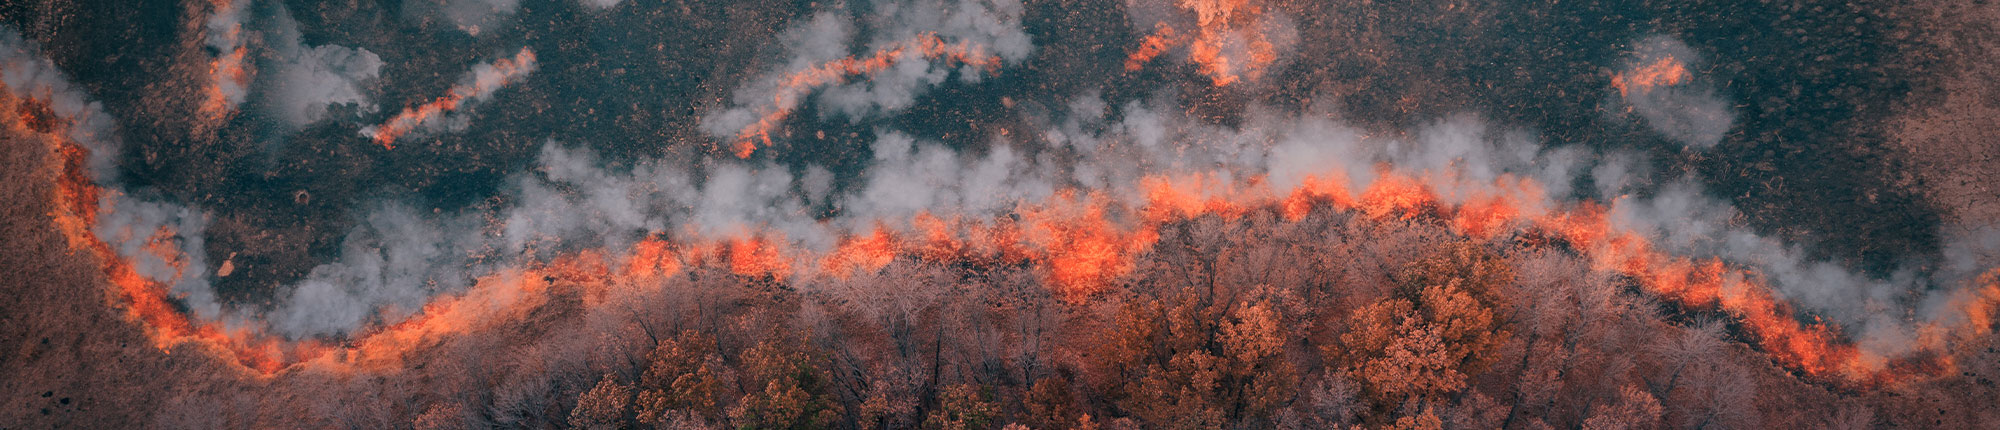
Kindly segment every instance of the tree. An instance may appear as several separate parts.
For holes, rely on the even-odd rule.
[[[1356,415],[1363,407],[1358,388],[1341,372],[1325,372],[1305,389],[1301,397],[1286,412],[1286,428],[1303,429],[1339,428],[1351,423]]]
[[[627,408],[632,396],[630,387],[618,383],[614,375],[606,374],[594,388],[580,395],[568,421],[571,427],[598,430],[608,429],[613,430],[622,428],[627,414]]]
[[[1168,300],[1122,307],[1095,350],[1096,366],[1107,374],[1126,376],[1111,380],[1106,390],[1113,402],[1147,425],[1163,428],[1218,428],[1230,423],[1254,423],[1268,421],[1281,403],[1292,399],[1297,383],[1293,365],[1283,356],[1288,332],[1283,329],[1281,312],[1268,297],[1249,297],[1243,302],[1212,300],[1205,289],[1187,288]]]
[[[1582,428],[1586,430],[1643,430],[1655,428],[1662,413],[1662,406],[1651,394],[1636,386],[1626,385],[1620,392],[1614,403],[1606,407],[1600,408],[1589,418],[1584,421]]]
[[[636,388],[638,392],[634,407],[640,422],[662,427],[676,419],[690,419],[686,415],[707,419],[718,418],[717,400],[721,374],[725,370],[717,353],[714,338],[704,333],[690,330],[672,338],[662,339],[648,355],[647,365]]]
[[[412,427],[418,430],[454,430],[467,429],[472,427],[469,423],[471,418],[466,409],[460,404],[456,402],[445,402],[432,405],[427,408],[413,420]]]
[[[1661,337],[1658,342],[1648,346],[1653,353],[1661,357],[1665,368],[1662,380],[1654,384],[1653,391],[1663,396],[1673,393],[1692,369],[1698,369],[1706,363],[1723,358],[1720,356],[1725,344],[1721,338],[1724,327],[1718,322],[1708,321],[1699,323],[1677,330],[1674,335]]]
[[[968,430],[989,428],[1000,412],[998,405],[991,401],[982,387],[969,384],[955,384],[944,388],[939,394],[938,407],[930,412],[923,425],[925,429],[944,430]]]
[[[1071,389],[1069,379],[1064,377],[1045,377],[1035,381],[1022,396],[1022,420],[1032,427],[1048,429],[1067,427],[1076,423],[1081,414],[1077,409]]]
[[[1345,356],[1356,379],[1361,381],[1378,407],[1400,404],[1409,398],[1424,398],[1464,388],[1467,375],[1478,370],[1505,332],[1499,331],[1491,309],[1457,287],[1455,280],[1448,284],[1428,287],[1415,299],[1393,298],[1364,307],[1351,318],[1351,331],[1341,337],[1341,349],[1328,351],[1331,356]]]
[[[1760,419],[1755,403],[1757,382],[1749,370],[1726,359],[1699,367],[1671,400],[1678,410],[1682,427],[1695,429],[1718,428],[1756,428]]]
[[[1477,246],[1462,243],[1448,246],[1430,256],[1411,263],[1391,278],[1397,283],[1394,294],[1359,310],[1348,319],[1349,331],[1341,336],[1339,344],[1322,350],[1332,361],[1346,363],[1348,371],[1361,383],[1377,412],[1414,400],[1424,400],[1465,388],[1468,376],[1482,371],[1493,359],[1491,352],[1509,336],[1495,311],[1502,303],[1500,288],[1513,280],[1511,269],[1502,259]]]
[[[818,358],[785,336],[772,336],[742,354],[743,367],[755,387],[760,385],[762,389],[745,394],[729,414],[736,427],[770,429],[829,429],[842,414],[829,391],[829,375],[815,362]]]
[[[1421,413],[1399,417],[1394,423],[1386,428],[1390,430],[1443,430],[1443,421],[1438,417],[1429,409],[1425,409]]]

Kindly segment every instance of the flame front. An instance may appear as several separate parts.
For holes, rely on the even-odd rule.
[[[98,187],[87,168],[90,151],[67,137],[65,120],[48,115],[37,100],[6,95],[0,97],[6,133],[38,139],[54,157],[42,167],[53,180],[51,222],[66,238],[71,249],[97,261],[113,287],[109,298],[163,350],[185,343],[213,344],[247,367],[270,375],[302,361],[365,369],[394,369],[405,356],[439,339],[522,318],[550,297],[553,280],[587,280],[585,288],[658,288],[661,279],[698,266],[721,267],[738,276],[784,281],[881,269],[897,257],[978,264],[1033,264],[1062,300],[1082,303],[1114,287],[1159,240],[1162,225],[1205,216],[1232,218],[1267,211],[1295,221],[1316,210],[1346,211],[1373,219],[1438,222],[1465,236],[1492,241],[1516,231],[1548,232],[1600,269],[1626,275],[1651,294],[1691,308],[1720,310],[1739,320],[1755,343],[1784,365],[1810,375],[1867,383],[1950,372],[1952,363],[1932,356],[1889,360],[1868,356],[1827,323],[1801,323],[1758,272],[1719,260],[1675,256],[1663,251],[1638,232],[1616,228],[1598,203],[1553,204],[1539,182],[1506,174],[1489,181],[1471,181],[1449,173],[1402,170],[1383,164],[1358,194],[1350,192],[1350,172],[1330,168],[1307,175],[1299,185],[1282,190],[1260,175],[1237,181],[1206,174],[1154,174],[1135,179],[1144,197],[1133,203],[1113,198],[1105,190],[1067,189],[1041,201],[1022,201],[1004,216],[919,213],[906,220],[878,220],[865,232],[845,234],[830,252],[796,248],[775,230],[725,237],[657,232],[625,249],[591,250],[486,275],[463,293],[437,298],[412,317],[355,335],[348,346],[332,347],[313,341],[287,341],[253,328],[229,328],[218,322],[194,320],[176,307],[166,284],[141,275],[132,256],[123,256],[91,231],[117,192]],[[946,44],[933,35],[925,35],[865,57],[834,61],[788,76],[780,100],[853,75],[872,73],[913,55],[993,68],[998,61],[966,43]],[[375,139],[386,146],[419,124],[497,87],[477,78],[440,99],[403,113],[376,130]],[[1965,318],[1924,331],[1987,333],[2000,298],[2000,270],[1981,277],[1979,289],[1953,303]],[[1670,58],[1613,80],[1623,92],[1685,80],[1683,66]],[[134,233],[147,236],[146,254],[188,270],[170,229]],[[740,134],[739,156],[747,156],[790,109],[771,110]],[[513,58],[493,64],[501,82],[517,78],[535,59],[525,48]],[[1231,21],[1235,8],[1198,9],[1205,24]]]
[[[123,196],[95,185],[87,168],[90,150],[68,138],[67,120],[37,114],[46,101],[18,98],[0,84],[0,111],[10,112],[0,129],[9,135],[40,142],[53,157],[44,168],[53,178],[51,222],[68,243],[70,252],[100,262],[102,272],[112,287],[107,296],[108,304],[123,309],[127,317],[140,323],[155,347],[166,350],[183,343],[198,343],[220,347],[245,367],[268,374],[279,370],[289,363],[318,355],[322,347],[314,342],[288,342],[249,328],[226,328],[221,323],[191,319],[174,305],[168,293],[168,285],[139,274],[133,260],[116,252],[92,231],[103,213],[102,202]],[[185,256],[172,243],[176,234],[170,227],[150,232],[125,232],[147,235],[143,252],[169,263],[179,276],[187,269]]]

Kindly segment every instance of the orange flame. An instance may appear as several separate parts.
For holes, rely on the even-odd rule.
[[[896,244],[893,237],[884,229],[878,226],[869,233],[844,239],[839,246],[825,257],[820,265],[822,271],[838,278],[844,279],[857,272],[878,270],[888,265],[897,254]]]
[[[1612,86],[1618,90],[1622,96],[1630,96],[1633,90],[1643,94],[1661,86],[1679,85],[1689,80],[1691,76],[1683,63],[1671,56],[1664,56],[1656,61],[1622,73],[1615,73],[1612,77]]]
[[[231,114],[247,88],[251,73],[245,60],[247,49],[243,44],[241,23],[230,22],[216,34],[203,34],[211,39],[211,46],[221,51],[221,55],[210,62],[208,69],[209,82],[203,88],[203,99],[199,108],[201,116],[211,122],[219,123]],[[217,19],[235,20],[235,17],[222,17],[226,14],[234,14],[240,11],[232,0],[211,0],[212,9],[208,21],[213,24]],[[219,31],[211,26],[205,26],[207,31]],[[221,40],[219,46],[215,40]]]
[[[167,284],[147,278],[136,270],[134,261],[115,252],[111,246],[92,232],[103,212],[99,201],[119,197],[115,191],[102,190],[91,179],[86,165],[91,151],[68,138],[66,119],[43,117],[35,107],[45,105],[45,101],[18,98],[0,84],[0,106],[19,113],[0,120],[0,128],[10,135],[42,142],[54,157],[46,168],[55,178],[49,216],[57,231],[63,235],[72,253],[79,252],[102,263],[100,268],[113,287],[106,298],[113,306],[123,308],[127,317],[139,323],[157,348],[167,350],[184,342],[211,345],[226,351],[247,368],[269,374],[310,353],[319,346],[311,342],[285,342],[246,328],[226,328],[218,323],[191,320],[169,300]],[[165,227],[148,235],[143,251],[170,264],[178,272],[185,270],[187,259],[173,243],[177,233]]]
[[[220,121],[234,110],[234,102],[224,88],[231,85],[239,91],[248,85],[249,71],[243,60],[247,52],[246,48],[238,47],[237,48],[211,62],[209,72],[213,79],[204,90],[204,99],[200,109],[204,117],[212,121]]]
[[[1255,27],[1264,13],[1264,9],[1248,0],[1181,0],[1178,6],[1195,13],[1198,32],[1192,38],[1182,37],[1167,23],[1158,23],[1155,32],[1143,39],[1140,46],[1128,55],[1125,67],[1127,71],[1137,71],[1153,59],[1178,45],[1187,44],[1190,60],[1199,66],[1202,72],[1210,77],[1215,86],[1227,86],[1247,79],[1256,80],[1276,59],[1275,46],[1268,35]],[[1230,47],[1239,47],[1241,52],[1231,52]]]
[[[1140,47],[1130,54],[1125,64],[1125,68],[1128,72],[1140,70],[1144,65],[1172,48],[1185,42],[1172,27],[1164,22],[1157,24],[1155,32],[1142,40]]]
[[[943,60],[953,63],[975,65],[991,70],[999,67],[1001,60],[988,54],[981,48],[966,41],[947,44],[934,33],[924,32],[911,39],[899,42],[861,59],[851,56],[821,64],[789,74],[781,78],[772,102],[754,123],[738,131],[736,135],[735,154],[740,158],[747,158],[760,146],[771,145],[771,133],[793,110],[793,100],[818,87],[843,81],[849,77],[874,73],[885,69],[910,56]]]
[[[1981,276],[1979,282],[1982,286],[1975,291],[1972,298],[1961,305],[1960,311],[1965,315],[1974,335],[1985,335],[1991,332],[1991,328],[1996,316],[2000,316],[2000,312],[1996,312],[1996,308],[2000,308],[2000,269],[1994,269]]]
[[[473,99],[486,96],[503,87],[522,79],[534,66],[537,56],[529,49],[524,47],[514,57],[497,60],[490,65],[497,78],[489,80],[475,73],[470,82],[454,85],[446,95],[420,105],[408,108],[379,126],[363,129],[364,133],[386,149],[392,149],[395,141],[424,123],[440,115],[457,109],[461,104]]]
[[[56,156],[46,167],[54,178],[52,221],[74,249],[100,261],[111,284],[112,300],[163,349],[187,342],[215,345],[248,368],[269,374],[305,360],[381,369],[398,365],[403,357],[445,337],[525,317],[548,298],[552,279],[586,280],[593,284],[653,285],[692,266],[717,263],[739,276],[787,279],[796,275],[840,276],[882,268],[901,255],[944,261],[1031,263],[1042,268],[1047,283],[1063,300],[1079,302],[1113,287],[1159,239],[1158,227],[1168,222],[1211,215],[1228,218],[1266,210],[1297,220],[1319,207],[1356,212],[1371,219],[1431,220],[1468,236],[1489,238],[1520,229],[1547,231],[1562,239],[1600,269],[1628,275],[1650,293],[1689,307],[1718,309],[1740,320],[1752,340],[1780,363],[1809,375],[1872,383],[1950,372],[1951,360],[1928,353],[1892,361],[1867,356],[1826,323],[1802,323],[1757,272],[1715,260],[1670,256],[1637,233],[1614,228],[1602,206],[1588,201],[1550,211],[1540,184],[1508,175],[1478,184],[1448,175],[1403,173],[1383,165],[1360,196],[1350,196],[1340,170],[1308,176],[1295,188],[1281,192],[1260,177],[1233,182],[1210,175],[1149,175],[1137,181],[1144,200],[1127,204],[1098,192],[1064,190],[1041,202],[1021,202],[1010,217],[979,219],[956,215],[945,219],[926,213],[912,217],[910,231],[894,232],[880,224],[866,233],[844,237],[832,251],[821,254],[791,247],[782,235],[770,232],[723,240],[693,236],[677,244],[655,235],[625,249],[588,251],[532,267],[508,269],[481,278],[464,293],[437,298],[412,317],[357,335],[348,348],[336,349],[313,341],[289,342],[248,329],[226,329],[217,323],[191,320],[171,302],[166,284],[139,275],[133,262],[90,232],[102,210],[98,203],[116,192],[98,189],[85,169],[88,150],[64,138],[66,124],[40,117],[32,102],[6,96],[0,104],[20,114],[5,117],[6,132],[42,140]],[[1935,327],[1926,330],[1987,333],[2000,301],[2000,270],[1981,277],[1980,286],[1956,306],[1968,320],[1963,326]],[[145,252],[186,269],[170,229],[152,232]],[[612,271],[604,258],[608,254],[624,255],[621,269]]]

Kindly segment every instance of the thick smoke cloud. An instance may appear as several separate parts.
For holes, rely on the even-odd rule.
[[[209,282],[209,270],[206,262],[203,236],[207,220],[203,214],[179,205],[125,197],[110,193],[100,205],[104,210],[94,231],[99,238],[111,246],[116,253],[129,259],[140,276],[168,285],[172,294],[181,298],[195,316],[214,320],[222,315],[222,309]]]
[[[302,43],[297,23],[283,6],[278,6],[273,27],[265,33],[271,48],[274,64],[264,68],[275,72],[262,77],[260,96],[276,118],[291,127],[299,127],[324,119],[330,105],[353,104],[362,113],[373,113],[378,108],[366,93],[367,84],[379,76],[383,62],[379,56],[365,49],[333,45],[307,46]]]

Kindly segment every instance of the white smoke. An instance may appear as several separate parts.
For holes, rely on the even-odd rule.
[[[463,31],[477,37],[483,32],[503,25],[506,18],[512,15],[519,7],[519,0],[419,0],[407,3],[405,7],[421,16],[441,18]]]
[[[1662,62],[1677,63],[1686,68],[1685,80],[1651,87],[1629,87],[1619,95],[1622,102],[1641,118],[1654,130],[1674,140],[1700,149],[1715,146],[1733,126],[1734,114],[1727,100],[1719,96],[1693,72],[1701,63],[1700,57],[1689,47],[1677,40],[1664,36],[1654,36],[1635,43],[1633,54],[1622,67],[1621,73],[1631,74]]]
[[[805,98],[816,91],[828,114],[839,114],[856,121],[906,109],[931,88],[943,83],[955,73],[962,81],[977,82],[984,74],[979,66],[905,54],[886,68],[821,88],[801,88],[791,83],[791,76],[849,56],[855,24],[842,15],[824,11],[780,35],[780,46],[789,56],[783,65],[746,83],[733,93],[733,107],[703,116],[700,128],[716,137],[731,138],[769,112],[792,111],[805,102]],[[1025,8],[1018,0],[916,0],[909,2],[877,2],[874,12],[862,18],[874,33],[862,47],[866,53],[901,47],[927,33],[947,44],[966,43],[979,54],[1011,63],[1024,60],[1034,47],[1019,22]]]
[[[406,110],[383,125],[365,127],[358,131],[360,135],[375,138],[381,133],[399,129],[407,133],[404,137],[463,131],[470,127],[474,107],[493,98],[495,93],[507,85],[518,81],[536,70],[537,62],[532,52],[524,47],[519,53],[507,59],[484,62],[475,65],[456,82],[446,97],[461,97],[452,108],[424,115],[406,116],[413,113]],[[507,69],[497,66],[501,61],[513,61],[513,68]]]
[[[67,137],[90,151],[87,166],[96,184],[109,186],[117,182],[114,160],[119,146],[115,136],[116,122],[98,102],[90,101],[84,89],[72,86],[54,64],[43,55],[38,47],[23,39],[18,32],[10,28],[0,27],[0,82],[18,97],[42,100],[56,116],[67,119]]]
[[[966,156],[931,142],[920,142],[899,132],[886,132],[873,143],[874,163],[863,175],[866,181],[855,192],[840,199],[839,206],[852,221],[845,226],[859,230],[874,220],[907,220],[921,212],[991,216],[1013,208],[1016,202],[1042,200],[1055,192],[1054,185],[1046,180],[1058,172],[1048,159],[1028,159],[1003,141],[995,143],[984,156]]]
[[[437,293],[456,291],[493,267],[523,264],[561,251],[584,247],[618,249],[648,235],[730,239],[775,230],[792,246],[823,251],[846,235],[922,212],[994,217],[1064,189],[1096,190],[1130,207],[1144,202],[1138,179],[1151,175],[1202,175],[1231,184],[1266,176],[1278,193],[1287,193],[1313,175],[1335,172],[1357,194],[1379,178],[1378,167],[1432,179],[1446,203],[1463,202],[1505,176],[1532,178],[1547,186],[1549,197],[1524,208],[1532,213],[1574,203],[1570,183],[1587,172],[1610,204],[1614,226],[1648,236],[1673,254],[1712,257],[1760,268],[1784,299],[1853,328],[1866,348],[1891,354],[1906,351],[1914,334],[1909,305],[1953,300],[1962,290],[1943,285],[1989,265],[2000,241],[1989,229],[1948,242],[1943,274],[1926,279],[1902,270],[1885,281],[1806,256],[1805,252],[1743,226],[1735,210],[1684,179],[1656,187],[1644,182],[1646,167],[1630,156],[1540,145],[1530,133],[1496,128],[1475,117],[1456,115],[1402,134],[1373,132],[1348,125],[1318,110],[1287,114],[1253,106],[1239,128],[1191,119],[1164,98],[1122,101],[1118,117],[1106,114],[1112,103],[1089,93],[1070,101],[1062,115],[1025,121],[1042,130],[1029,142],[998,136],[982,150],[962,152],[887,129],[876,134],[871,164],[852,186],[837,190],[833,173],[812,165],[797,174],[785,166],[735,160],[710,160],[693,166],[669,160],[642,160],[614,170],[589,150],[545,144],[536,171],[515,175],[498,213],[428,217],[392,202],[370,210],[344,240],[340,258],[312,270],[264,320],[291,337],[342,333],[408,313]],[[110,194],[98,233],[149,278],[171,282],[203,318],[221,313],[207,290],[201,245],[203,218],[196,210]],[[1030,50],[1020,32],[1018,3],[960,2],[955,10],[932,15],[899,4],[879,7],[873,24],[894,40],[898,31],[935,31],[948,39],[981,41],[1001,58],[1016,62]],[[85,143],[115,154],[105,116],[12,33],[0,33],[1,76],[15,91],[51,101],[58,113],[77,120]],[[1661,132],[1692,146],[1711,146],[1729,128],[1728,110],[1714,110],[1713,95],[1684,83],[1625,100]],[[824,13],[785,36],[793,70],[844,56],[853,24]],[[889,110],[935,82],[937,62],[918,62],[921,71],[875,74],[841,88],[866,88],[864,102],[827,101],[830,105]],[[166,260],[147,256],[148,233],[164,225],[177,233],[170,243],[188,257],[178,272]],[[754,85],[738,90],[738,103],[763,103],[774,87]],[[467,84],[496,83],[505,78],[484,63],[465,77]],[[1670,39],[1652,48],[1692,63],[1692,53]],[[705,119],[703,127],[730,120],[739,108]],[[820,205],[835,209],[833,219],[816,219]],[[103,181],[110,169],[93,167]]]
[[[210,284],[204,244],[205,215],[184,206],[126,197],[118,193],[107,193],[101,199],[98,221],[93,232],[119,255],[132,262],[133,268],[140,276],[169,286],[171,295],[181,299],[196,317],[213,320],[222,316],[222,309]]]
[[[1019,21],[1024,7],[1018,0],[967,0],[949,3],[945,0],[915,0],[908,2],[877,2],[874,14],[865,18],[874,32],[866,47],[871,51],[886,49],[901,41],[910,40],[926,33],[933,33],[948,43],[966,42],[1006,62],[1013,63],[1024,60],[1034,49],[1028,35],[1022,31]],[[907,57],[890,68],[869,78],[827,88],[818,99],[839,114],[855,119],[906,109],[927,89],[941,84],[956,70],[961,80],[975,83],[982,77],[978,65],[956,65],[915,57]]]
[[[218,57],[231,55],[235,51],[244,47],[243,23],[245,18],[248,0],[223,2],[205,22],[206,31],[203,43],[213,50]],[[243,83],[225,75],[226,71],[221,69],[212,70],[210,78],[223,95],[229,107],[239,106],[249,94]]]
[[[1256,66],[1268,70],[1283,66],[1289,62],[1300,41],[1297,24],[1290,16],[1268,7],[1251,8],[1247,3],[1224,1],[1194,1],[1162,2],[1126,0],[1124,6],[1128,21],[1138,33],[1152,33],[1163,27],[1174,31],[1169,50],[1160,54],[1176,61],[1187,61],[1192,56],[1186,46],[1192,38],[1211,36],[1205,34],[1199,20],[1204,11],[1221,22],[1210,26],[1215,31],[1211,39],[1219,56],[1227,60],[1217,64],[1226,68],[1217,72],[1243,77],[1257,56],[1268,54],[1269,63]]]
[[[265,68],[276,72],[264,80],[259,92],[275,116],[291,127],[300,127],[325,118],[329,105],[356,104],[360,113],[374,113],[377,107],[364,91],[366,83],[378,77],[383,63],[379,56],[365,49],[344,47],[335,45],[304,46],[297,22],[281,4],[277,9],[274,27],[266,33],[275,56],[275,66]]]
[[[115,161],[121,145],[117,139],[115,120],[96,102],[89,101],[83,89],[75,86],[33,45],[10,28],[0,28],[0,81],[17,97],[45,102],[54,115],[65,120],[66,138],[88,150],[87,168],[95,182],[103,188],[99,198],[98,224],[91,231],[118,255],[133,262],[133,269],[142,277],[165,284],[197,317],[214,319],[223,316],[208,280],[203,235],[206,224],[205,214],[180,205],[136,198],[116,182]]]
[[[343,239],[339,260],[316,267],[288,293],[282,307],[270,312],[266,318],[279,332],[292,337],[339,334],[363,326],[377,310],[384,312],[383,319],[394,321],[417,310],[433,296],[442,292],[453,292],[470,283],[480,256],[488,253],[481,227],[470,215],[428,220],[409,207],[393,203],[383,203],[369,212]]]

